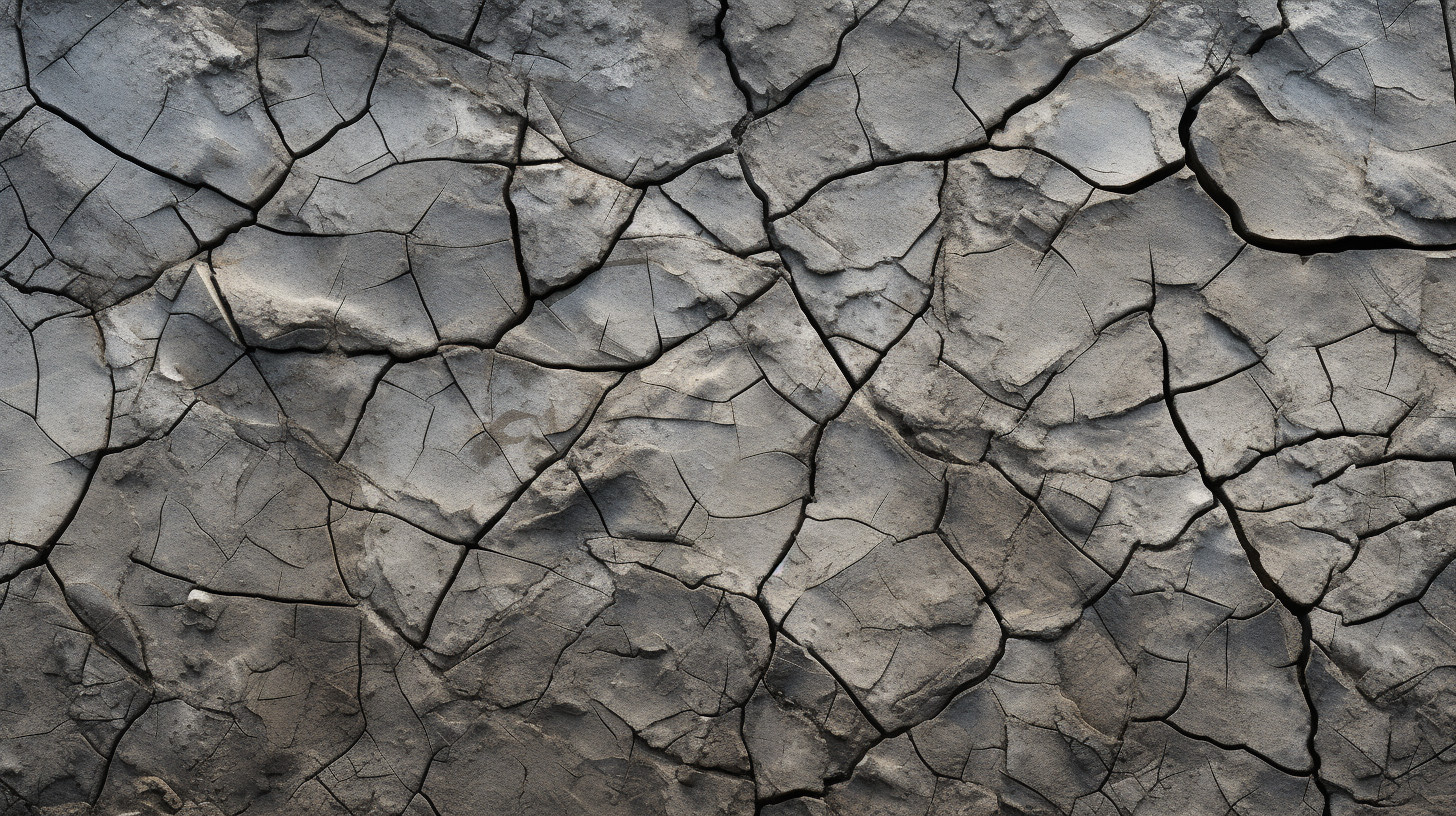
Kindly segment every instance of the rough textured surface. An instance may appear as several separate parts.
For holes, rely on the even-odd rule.
[[[0,814],[19,816],[1166,816],[1451,816],[1456,802],[1456,103],[1449,10],[1437,0],[693,0],[0,0]]]

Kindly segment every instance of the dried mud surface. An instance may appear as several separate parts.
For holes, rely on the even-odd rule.
[[[560,816],[1450,816],[1456,805],[1456,106],[1448,9],[1434,0],[353,0],[12,0],[0,15],[0,724],[0,813],[18,816]]]

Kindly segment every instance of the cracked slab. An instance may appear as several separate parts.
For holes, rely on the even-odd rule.
[[[0,813],[16,816],[448,816],[600,813],[627,816],[1449,816],[1456,804],[1456,185],[1451,13],[1439,0],[990,0],[728,0],[724,2],[496,0],[81,0],[0,3],[0,724]]]

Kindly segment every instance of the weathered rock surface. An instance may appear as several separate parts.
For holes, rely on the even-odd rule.
[[[730,0],[714,3],[505,0],[28,0],[0,5],[0,813],[9,816],[437,816],[599,814],[630,816],[1447,816],[1456,810],[1456,107],[1449,10],[1437,0],[991,0]]]

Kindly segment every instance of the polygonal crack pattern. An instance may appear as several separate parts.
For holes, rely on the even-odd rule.
[[[1437,0],[323,0],[3,0],[0,24],[0,811],[4,816],[998,816],[1450,816],[1456,809],[1456,103],[1449,9]]]

